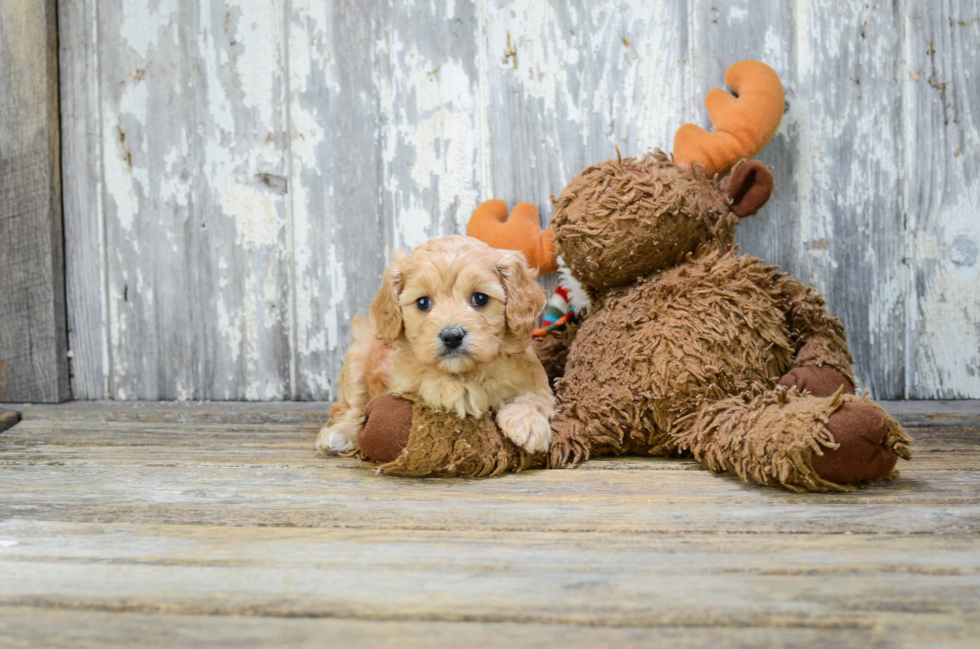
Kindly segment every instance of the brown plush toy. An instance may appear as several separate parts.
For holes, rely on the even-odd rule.
[[[547,467],[564,469],[599,454],[691,455],[715,471],[734,471],[741,479],[801,491],[842,491],[894,474],[898,457],[909,459],[909,438],[895,420],[869,398],[857,397],[842,325],[826,313],[823,299],[812,290],[755,258],[739,254],[732,242],[736,223],[763,207],[773,189],[773,178],[766,165],[744,159],[760,150],[777,129],[783,106],[783,90],[775,73],[765,64],[745,60],[731,67],[726,78],[737,98],[715,89],[706,102],[717,133],[711,134],[685,126],[677,134],[674,160],[659,151],[645,157],[611,160],[586,168],[554,201],[554,239],[575,304],[586,315],[578,327],[536,342],[543,361],[556,375],[557,406]],[[377,412],[369,416],[360,440],[362,452],[376,439],[401,438],[404,449],[395,461],[415,467],[407,472],[390,463],[384,466],[401,474],[479,475],[540,465],[543,458],[523,456],[502,442],[491,422],[460,422],[443,413],[426,412],[420,406],[387,397],[382,411],[402,408],[402,424],[383,425]],[[497,202],[478,208],[469,229],[494,246],[529,251],[529,257],[551,249],[550,234],[529,226],[529,219],[504,220]],[[429,446],[443,448],[419,464]],[[456,434],[458,450],[448,441]]]

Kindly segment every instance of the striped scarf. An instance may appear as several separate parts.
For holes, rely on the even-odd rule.
[[[545,336],[552,331],[563,331],[567,323],[576,321],[574,307],[570,301],[569,291],[563,286],[559,286],[548,301],[542,319],[541,327],[532,334],[536,338]]]

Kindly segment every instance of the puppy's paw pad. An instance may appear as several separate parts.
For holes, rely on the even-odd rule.
[[[549,420],[533,406],[526,404],[510,404],[500,409],[497,416],[497,423],[503,434],[515,444],[530,453],[546,452],[550,446],[551,430]]]
[[[551,439],[551,430],[549,421],[541,415],[536,416],[527,422],[529,431],[528,432],[526,442],[521,446],[527,451],[531,453],[543,453],[549,450]]]
[[[318,452],[329,454],[340,454],[351,450],[354,446],[354,440],[356,439],[357,427],[351,424],[343,423],[339,423],[331,426],[325,426],[319,433],[317,437],[315,447]]]

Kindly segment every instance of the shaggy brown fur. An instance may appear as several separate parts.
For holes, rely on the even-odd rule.
[[[542,364],[548,376],[550,384],[554,385],[554,381],[564,375],[566,363],[571,344],[576,335],[579,325],[574,322],[569,322],[562,331],[551,331],[547,335],[534,339],[532,343],[532,349]]]
[[[771,175],[757,165],[751,174],[741,174],[737,164],[731,176],[717,183],[658,154],[639,160],[617,160],[588,168],[556,201],[555,228],[560,254],[592,299],[592,312],[580,327],[568,355],[564,376],[556,382],[557,403],[549,465],[558,468],[576,464],[600,453],[674,455],[690,451],[714,470],[732,470],[745,480],[815,491],[850,488],[821,478],[809,458],[823,448],[838,448],[827,424],[844,399],[829,401],[801,393],[794,382],[816,373],[786,374],[795,368],[824,368],[823,380],[854,386],[851,363],[841,323],[826,314],[822,297],[755,258],[738,254],[731,241],[738,219],[726,206],[725,196],[741,196],[771,187]],[[908,439],[895,421],[882,411],[889,432],[889,452],[906,458]],[[865,399],[860,408],[878,408]]]
[[[571,466],[596,454],[692,455],[715,471],[731,471],[746,481],[782,486],[795,491],[845,491],[864,481],[891,475],[897,457],[908,458],[909,439],[895,420],[870,400],[849,395],[855,381],[841,323],[826,313],[822,297],[758,259],[740,254],[731,241],[738,218],[732,206],[746,216],[765,203],[772,186],[772,175],[763,165],[735,166],[732,175],[720,181],[675,164],[661,152],[639,159],[617,159],[587,168],[555,201],[553,223],[561,258],[591,298],[591,308],[579,327],[535,346],[551,376],[563,371],[555,383],[557,402],[547,463],[552,468]],[[540,465],[544,456],[529,456],[505,441],[488,420],[461,421],[414,404],[406,451],[382,471],[404,475],[488,475]]]
[[[661,150],[639,159],[611,160],[589,167],[570,183],[554,203],[552,222],[555,230],[555,239],[565,263],[580,282],[597,290],[619,285],[678,262],[698,244],[711,238],[723,242],[731,242],[737,220],[717,186],[700,171],[676,166]]]
[[[460,418],[444,411],[437,411],[415,396],[405,395],[412,405],[411,428],[405,448],[397,458],[378,467],[385,474],[415,477],[434,476],[482,477],[497,475],[505,471],[517,471],[546,465],[546,455],[542,453],[532,455],[515,445],[501,434],[490,413],[478,418],[470,417]],[[361,435],[372,435],[370,417]]]
[[[680,422],[673,442],[679,449],[691,451],[696,459],[705,463],[714,472],[735,472],[743,481],[782,486],[797,492],[810,491],[822,492],[851,490],[856,485],[835,483],[821,477],[814,468],[813,458],[838,447],[828,424],[835,413],[846,403],[859,403],[881,412],[887,425],[883,446],[907,460],[909,438],[895,421],[870,400],[844,394],[842,389],[829,398],[817,399],[801,393],[794,388],[774,390],[753,389],[738,396],[708,401],[703,407]],[[713,397],[721,397],[721,392],[714,392]]]

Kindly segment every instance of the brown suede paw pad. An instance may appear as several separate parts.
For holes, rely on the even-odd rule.
[[[823,455],[814,454],[812,461],[813,469],[825,480],[844,485],[873,481],[886,476],[894,469],[899,456],[882,445],[888,431],[885,415],[873,405],[852,401],[844,404],[830,417],[827,426],[839,447],[835,449],[823,449]]]
[[[358,445],[362,454],[372,461],[387,463],[395,460],[407,446],[413,419],[413,405],[411,401],[389,394],[385,394],[377,397],[369,402],[365,410],[366,422],[358,434]]]
[[[779,385],[786,387],[796,387],[802,391],[807,391],[813,396],[823,398],[833,396],[843,384],[845,394],[854,395],[855,391],[849,380],[837,371],[829,367],[811,366],[793,368],[778,381]]]

